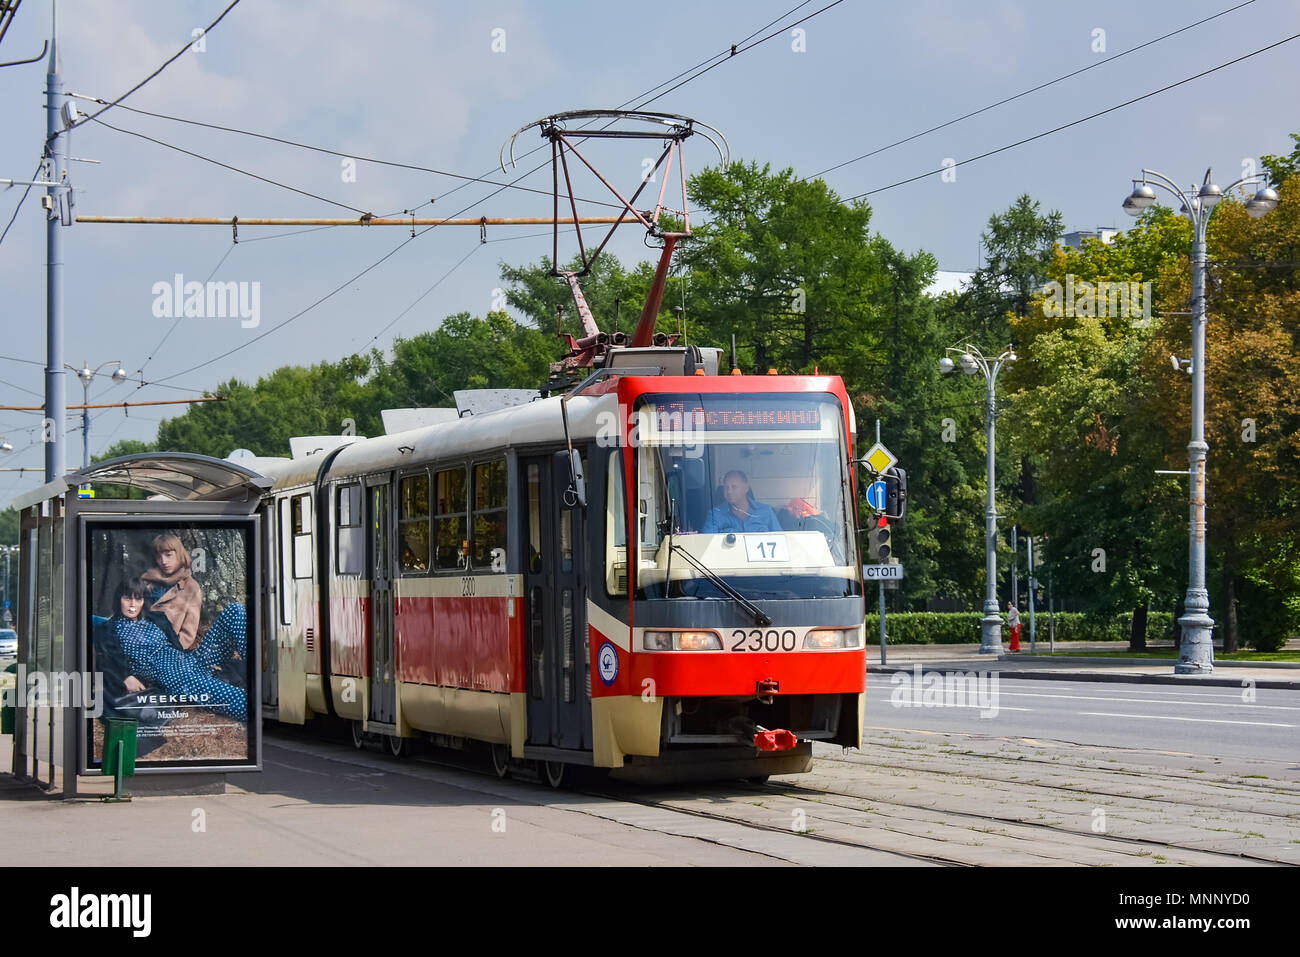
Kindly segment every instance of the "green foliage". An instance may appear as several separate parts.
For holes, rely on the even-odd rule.
[[[893,251],[885,241],[868,233],[871,209],[862,201],[844,205],[822,180],[800,181],[790,168],[773,174],[768,166],[736,162],[725,170],[707,169],[690,179],[690,197],[708,219],[682,253],[682,261],[691,272],[689,314],[707,342],[724,346],[735,333],[743,367],[748,371],[812,372],[814,367],[844,370],[879,343],[879,304],[873,300],[888,280],[880,258]]]
[[[184,415],[162,422],[154,448],[224,457],[237,448],[246,448],[258,455],[287,455],[290,436],[340,434],[349,428],[359,435],[383,434],[381,411],[390,408],[452,406],[452,393],[458,389],[536,387],[546,381],[548,365],[558,353],[554,339],[497,311],[482,319],[462,313],[448,317],[438,329],[396,341],[391,361],[377,351],[309,367],[283,366],[251,385],[233,379],[215,390],[224,400],[194,405]],[[144,451],[119,442],[112,452]]]
[[[982,612],[900,612],[887,614],[887,644],[915,644],[980,643]],[[1055,641],[1129,641],[1132,624],[1131,612],[1112,616],[1074,612],[1056,612],[1055,617]],[[1171,635],[1172,614],[1168,612],[1152,612],[1148,614],[1147,637],[1148,641],[1168,641]],[[1036,622],[1037,642],[1047,642],[1049,634],[1049,615],[1039,611]],[[1029,640],[1029,614],[1022,611],[1021,646],[1026,646]],[[1002,636],[1004,643],[1009,639],[1004,615]],[[868,618],[869,644],[873,620]]]
[[[1261,159],[1262,163],[1269,174],[1271,185],[1278,188],[1288,179],[1300,175],[1300,133],[1289,134],[1296,145],[1288,156],[1281,156],[1270,154],[1263,155]]]

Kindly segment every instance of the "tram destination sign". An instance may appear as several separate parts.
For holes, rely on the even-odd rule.
[[[867,564],[863,566],[863,573],[864,579],[869,581],[884,580],[900,580],[904,578],[904,568],[902,563],[896,564]]]
[[[697,430],[731,431],[738,430],[799,430],[820,431],[823,421],[822,401],[810,401],[806,399],[765,396],[749,400],[732,397],[720,398],[691,396],[680,399],[656,399],[655,406],[657,429],[662,432]]]

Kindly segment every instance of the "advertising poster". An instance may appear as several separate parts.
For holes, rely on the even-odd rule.
[[[254,635],[252,525],[246,522],[86,521],[87,669],[103,684],[95,707],[87,711],[87,770],[100,769],[107,718],[123,717],[137,720],[137,769],[256,766],[257,692],[255,685],[258,654]]]

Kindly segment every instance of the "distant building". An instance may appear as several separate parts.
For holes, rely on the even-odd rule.
[[[1113,227],[1098,227],[1094,230],[1079,230],[1065,233],[1061,241],[1064,246],[1076,249],[1081,249],[1085,240],[1090,239],[1098,239],[1104,244],[1109,244],[1121,230]]]

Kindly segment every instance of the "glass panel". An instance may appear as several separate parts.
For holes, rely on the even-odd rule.
[[[626,542],[626,496],[623,476],[622,451],[617,449],[610,453],[608,476],[606,519],[606,553],[605,560],[607,593],[611,596],[622,596],[627,594],[628,584],[628,566]]]
[[[506,471],[504,459],[499,461],[479,464],[474,467],[474,502],[472,550],[474,568],[505,571],[507,525],[506,502]]]
[[[560,513],[560,539],[561,571],[568,573],[573,571],[573,546],[572,523],[572,509],[563,508]]]
[[[310,495],[304,494],[293,497],[294,530],[293,547],[293,576],[299,579],[308,579],[312,577],[312,548]]]
[[[507,541],[507,512],[503,509],[475,513],[472,544],[473,562],[475,568],[504,572]]]
[[[475,510],[482,510],[506,507],[507,488],[505,460],[500,460],[493,462],[475,465]]]
[[[857,595],[857,556],[843,419],[837,400],[824,395],[700,395],[654,396],[636,410],[642,443],[637,452],[638,522],[637,595],[646,598],[681,597],[724,599],[725,591],[680,553],[684,551],[749,599],[785,599]]]
[[[533,574],[543,571],[544,563],[541,540],[540,470],[538,464],[529,464],[527,468],[527,497],[529,548],[527,570]]]
[[[438,519],[436,523],[437,527],[437,540],[436,567],[440,570],[452,570],[466,568],[466,562],[463,549],[466,539],[466,520],[463,516],[457,515]]]
[[[441,515],[466,511],[466,492],[465,469],[458,468],[451,470],[437,472],[437,514]]]
[[[291,574],[292,532],[288,500],[281,498],[278,503],[279,515],[277,534],[279,545],[278,553],[279,579],[278,589],[280,606],[280,622],[285,625],[292,624],[290,592],[292,578]]]
[[[401,478],[399,501],[400,517],[404,519],[427,516],[429,512],[428,501],[429,481],[427,475],[421,474]]]
[[[529,601],[529,639],[531,648],[532,678],[530,691],[533,698],[540,699],[544,697],[545,680],[544,665],[544,652],[543,591],[539,586],[530,590]]]
[[[420,574],[428,571],[430,566],[429,509],[429,479],[425,473],[402,478],[399,487],[399,533],[401,570],[405,574]]]

